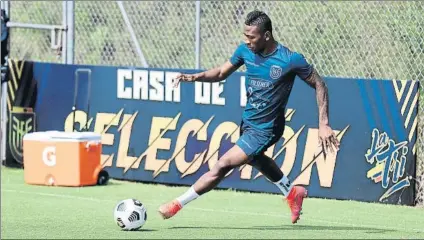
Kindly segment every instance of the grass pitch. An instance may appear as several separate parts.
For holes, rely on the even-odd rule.
[[[424,238],[424,209],[400,206],[320,199],[306,199],[301,220],[295,225],[291,224],[289,209],[281,197],[277,195],[218,190],[212,191],[189,204],[172,219],[162,220],[156,211],[160,204],[172,199],[185,191],[188,187],[173,187],[158,185],[126,182],[111,180],[107,186],[85,187],[79,188],[35,186],[25,184],[23,178],[23,170],[1,168],[1,239],[71,239],[127,239],[131,238],[144,239],[179,239],[197,238],[206,239],[239,238],[243,239],[298,238],[310,239],[319,238],[324,239],[339,238],[394,238],[399,239]],[[137,198],[147,207],[148,220],[140,231],[122,232],[113,219],[113,210],[116,203],[125,198]]]

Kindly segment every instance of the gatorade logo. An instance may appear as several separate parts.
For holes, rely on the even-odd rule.
[[[42,157],[44,164],[45,164],[50,167],[52,167],[56,165],[56,156],[55,151],[56,153],[56,148],[51,146],[47,147],[43,150]]]

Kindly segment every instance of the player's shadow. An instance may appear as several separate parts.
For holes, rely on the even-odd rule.
[[[266,230],[285,230],[283,231],[290,230],[310,230],[315,231],[313,230],[320,231],[324,230],[337,231],[363,231],[366,233],[384,233],[397,231],[392,229],[383,229],[367,227],[362,227],[340,226],[325,226],[303,225],[279,225],[277,226],[263,226],[241,227],[198,227],[194,226],[186,227],[183,226],[179,227],[172,227],[169,229],[217,229],[217,230],[221,229],[244,230],[261,230],[259,231]]]
[[[140,228],[142,229],[132,230],[127,232],[153,232],[158,230],[152,229]]]

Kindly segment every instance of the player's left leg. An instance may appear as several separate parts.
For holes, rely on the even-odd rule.
[[[159,212],[164,219],[167,219],[172,217],[178,212],[186,205],[200,196],[208,192],[214,188],[223,180],[227,173],[231,171],[234,168],[246,164],[250,160],[248,156],[243,149],[236,145],[235,145],[222,156],[214,166],[211,170],[202,175],[186,192],[177,198],[170,202],[164,204],[159,207]]]
[[[303,203],[303,199],[307,196],[307,192],[305,188],[300,186],[293,186],[290,180],[285,176],[281,170],[274,161],[263,153],[259,154],[261,155],[256,155],[253,159],[249,164],[258,170],[279,188],[283,194],[289,206],[291,211],[292,223],[296,223],[300,218]]]

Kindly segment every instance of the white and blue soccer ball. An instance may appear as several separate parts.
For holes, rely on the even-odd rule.
[[[123,230],[129,231],[133,230],[137,230],[141,228],[145,223],[147,219],[147,211],[145,207],[139,200],[133,199],[126,199],[121,201],[115,206],[114,213],[114,219],[119,227]]]

